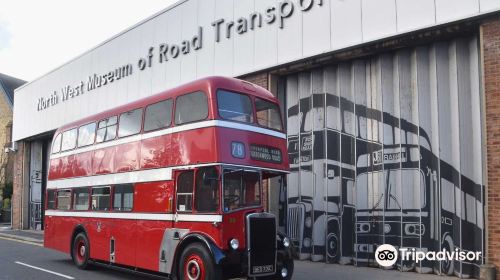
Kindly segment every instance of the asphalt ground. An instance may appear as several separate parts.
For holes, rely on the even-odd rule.
[[[73,263],[69,255],[44,248],[40,239],[41,234],[27,232],[5,231],[0,231],[0,280],[6,279],[24,279],[28,280],[61,279],[90,279],[94,280],[101,279],[162,279],[161,277],[141,274],[128,270],[124,271],[106,266],[94,266],[89,270],[79,270]],[[411,279],[420,280],[450,280],[459,279],[454,277],[446,277],[429,274],[419,274],[412,272],[391,271],[374,268],[357,267],[346,265],[342,265],[308,262],[310,261],[296,261],[293,279],[302,280],[338,279],[345,280],[364,280],[368,279],[381,280]]]

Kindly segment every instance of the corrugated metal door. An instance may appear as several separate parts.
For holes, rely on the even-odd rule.
[[[301,259],[360,265],[375,265],[374,252],[377,246],[384,243],[425,251],[456,250],[484,252],[483,175],[480,84],[477,38],[473,36],[399,51],[293,74],[286,77],[286,105],[289,152],[292,172],[288,179],[288,232],[298,247]],[[472,263],[461,261],[426,261],[418,263],[400,260],[395,267],[401,270],[427,273],[454,274],[464,277],[477,276],[482,259]]]

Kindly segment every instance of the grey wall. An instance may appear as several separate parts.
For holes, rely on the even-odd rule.
[[[286,79],[286,86],[289,154],[292,172],[288,179],[288,232],[299,247],[300,259],[360,265],[375,264],[374,253],[377,246],[385,243],[424,250],[459,249],[483,252],[484,237],[483,170],[481,143],[481,116],[478,50],[478,39],[474,36],[408,49],[290,75]],[[448,262],[396,263],[399,269],[460,275],[464,277],[478,276],[478,263]]]

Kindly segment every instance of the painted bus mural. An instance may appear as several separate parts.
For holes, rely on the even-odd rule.
[[[291,171],[287,181],[287,232],[297,247],[299,259],[365,266],[377,266],[373,254],[379,244],[391,244],[397,247],[407,247],[422,251],[459,250],[484,252],[484,198],[481,106],[479,66],[476,35],[407,49],[289,75],[284,79],[289,156]],[[451,261],[397,262],[394,269],[477,278],[483,259],[475,262]]]

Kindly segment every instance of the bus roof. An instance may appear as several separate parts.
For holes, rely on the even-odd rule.
[[[55,133],[76,127],[90,122],[97,121],[129,111],[135,108],[144,107],[151,104],[188,93],[198,91],[203,91],[207,94],[209,98],[213,98],[216,89],[220,88],[243,93],[260,98],[266,99],[277,103],[278,101],[269,91],[259,86],[246,81],[234,78],[218,76],[210,76],[187,83],[171,89],[166,90],[157,94],[131,102],[73,122],[60,127]]]

